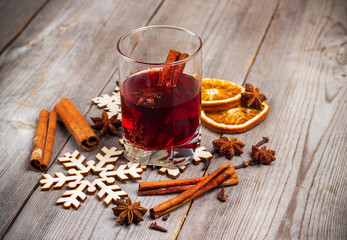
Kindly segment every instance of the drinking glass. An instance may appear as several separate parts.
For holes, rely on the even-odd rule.
[[[117,49],[119,57],[119,85],[120,89],[123,129],[123,138],[126,158],[134,162],[138,162],[144,165],[153,165],[171,167],[181,166],[187,164],[192,160],[195,148],[199,140],[201,101],[201,78],[202,73],[201,60],[202,41],[198,35],[184,28],[160,25],[161,26],[149,26],[136,29],[122,36],[117,43]],[[186,58],[172,62],[167,62],[167,56],[171,49],[179,52]],[[187,57],[182,53],[188,53]]]

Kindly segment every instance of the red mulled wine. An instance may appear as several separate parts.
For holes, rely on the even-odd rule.
[[[201,94],[199,83],[192,75],[182,73],[179,79],[175,85],[168,84],[164,86],[158,86],[159,79],[161,76],[161,69],[151,69],[142,71],[134,74],[124,81],[121,89],[122,113],[124,136],[131,144],[137,147],[148,150],[168,149],[183,146],[191,140],[199,127],[200,121]]]

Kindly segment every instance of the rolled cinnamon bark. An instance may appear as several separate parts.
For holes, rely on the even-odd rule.
[[[49,115],[48,125],[46,138],[45,145],[43,159],[41,163],[41,171],[46,171],[50,160],[51,158],[52,152],[54,145],[55,133],[56,129],[57,115],[56,111],[51,111],[50,110]]]
[[[87,151],[91,151],[97,148],[99,142],[98,138],[93,131],[87,121],[83,116],[72,103],[69,99],[63,98],[60,102],[55,105],[54,108],[60,118],[70,133],[75,139],[79,146]]]
[[[170,66],[166,66],[168,67],[164,67],[162,71],[161,77],[159,80],[159,86],[165,86],[167,82],[171,77],[173,73],[174,67]],[[171,48],[167,56],[166,63],[175,62],[179,58],[180,54],[181,53],[172,49]]]
[[[228,178],[233,175],[235,171],[233,167],[230,167],[230,163],[227,163],[217,169],[204,179],[192,187],[173,198],[157,206],[150,209],[150,214],[154,219],[159,217],[175,209],[189,201],[214,188],[219,186]]]
[[[166,86],[170,87],[176,84],[179,80],[183,71],[185,64],[179,64],[181,65],[173,66],[167,66],[163,68],[162,72],[161,77],[158,84],[160,87]],[[165,63],[169,63],[182,60],[189,57],[189,53],[181,53],[175,50],[171,49],[170,50]]]
[[[47,133],[48,112],[47,110],[42,110],[39,115],[38,123],[34,139],[32,152],[29,164],[29,166],[33,169],[37,171],[41,171],[41,165],[43,157],[44,151],[45,141]]]
[[[33,148],[29,164],[31,168],[37,171],[46,171],[50,160],[54,143],[56,124],[57,115],[55,111],[48,112],[47,110],[42,110],[40,113],[36,132],[33,145]]]
[[[171,86],[175,86],[178,82],[181,77],[182,74],[185,67],[185,63],[175,66],[175,67],[173,75],[173,79],[166,84],[171,87]],[[189,54],[187,53],[181,53],[178,59],[178,61],[183,60],[189,57]]]
[[[173,187],[163,188],[148,190],[139,190],[138,193],[139,196],[161,195],[167,194],[185,192],[183,191],[187,190],[192,187],[191,185],[189,186],[181,186]],[[233,185],[237,185],[239,182],[238,178],[233,178],[233,176],[230,177],[230,178],[224,181],[220,187],[231,186]]]
[[[158,195],[172,193],[182,192],[188,189],[193,185],[201,181],[207,177],[198,177],[200,178],[188,179],[165,180],[161,181],[143,182],[139,183],[138,195],[142,196],[149,195]],[[238,176],[236,172],[221,184],[221,188],[223,186],[229,186],[238,184]]]

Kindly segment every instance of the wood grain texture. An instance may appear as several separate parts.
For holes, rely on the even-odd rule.
[[[172,1],[165,1],[149,24],[168,24],[182,26],[197,32],[206,40],[205,47],[206,51],[223,53],[223,48],[228,48],[230,52],[224,61],[234,63],[235,68],[228,68],[224,62],[213,63],[213,68],[208,68],[211,74],[217,74],[214,76],[228,79],[236,70],[240,76],[239,84],[246,75],[250,64],[266,29],[272,13],[278,1],[264,1],[265,17],[261,21],[256,17],[252,17],[255,10],[247,11],[247,4],[242,1],[229,2],[223,1],[218,3],[209,1],[182,1],[178,4]],[[179,234],[180,228],[184,222],[190,203],[174,211],[168,222],[160,222],[162,226],[167,228],[169,233],[165,234],[148,229],[151,221],[147,214],[145,221],[138,226],[123,227],[116,224],[111,209],[106,207],[94,196],[89,196],[87,202],[83,204],[78,211],[67,211],[59,207],[55,207],[55,202],[61,195],[63,191],[41,192],[38,188],[32,195],[9,231],[6,235],[6,239],[15,239],[27,236],[48,239],[58,236],[62,239],[88,238],[97,239],[103,238],[108,239],[129,239],[173,239]],[[145,197],[137,197],[137,185],[130,182],[123,185],[126,192],[136,201],[140,200],[143,206],[150,208],[172,197],[173,196]],[[247,20],[254,25],[254,29],[246,30],[249,38],[244,45],[233,41],[234,32],[241,31],[242,23]],[[201,172],[202,165],[197,166],[191,165],[179,178],[191,178],[201,176],[203,172]],[[210,141],[220,135],[204,128],[202,143],[211,151]],[[143,181],[163,180],[168,178],[160,175],[155,171],[148,170],[143,176]],[[226,29],[225,22],[235,22],[232,29],[227,28],[227,33],[219,34],[214,41],[212,36],[216,25],[219,31]],[[73,151],[77,145],[71,139],[57,155],[61,155],[67,151]],[[114,83],[118,78],[116,73],[102,92],[110,93],[114,87]],[[103,145],[110,147],[116,143],[113,137],[102,140]],[[58,171],[65,171],[59,164],[55,163],[49,170],[51,174]],[[101,111],[93,106],[87,116],[97,116]],[[90,153],[83,152],[87,158],[93,158],[97,151]],[[234,61],[237,54],[245,56],[241,62]],[[212,56],[206,55],[208,63],[204,62],[204,65],[214,62]],[[94,95],[82,88],[83,93],[91,99]],[[77,100],[82,96],[76,96],[76,101],[81,103],[83,99]],[[234,44],[238,45],[234,49],[229,46]],[[190,9],[190,14],[186,13],[185,9]],[[212,168],[220,167],[220,162]],[[84,69],[86,75],[91,72]],[[49,209],[49,211],[42,211],[38,209]],[[127,26],[128,30],[135,27]],[[71,92],[78,88],[72,87]],[[211,17],[206,19],[206,13]],[[82,104],[81,109],[87,109]],[[240,11],[246,11],[243,15]]]
[[[236,239],[346,239],[347,211],[346,179],[347,139],[347,98],[347,23],[346,14],[347,4],[342,0],[292,0],[278,0],[189,1],[103,1],[102,5],[97,1],[50,1],[40,12],[0,58],[0,108],[2,112],[0,130],[0,149],[3,154],[0,163],[0,210],[1,238],[10,239]],[[203,56],[204,76],[221,78],[234,81],[242,84],[245,80],[258,86],[269,98],[271,109],[267,119],[249,132],[233,135],[247,144],[242,155],[231,160],[235,165],[249,159],[250,146],[266,135],[270,137],[269,148],[277,150],[277,160],[271,166],[256,166],[238,170],[240,182],[238,186],[226,188],[227,202],[221,203],[217,200],[218,190],[212,191],[172,212],[168,222],[158,220],[158,224],[168,229],[168,234],[147,229],[152,221],[147,214],[143,223],[126,227],[117,225],[110,207],[106,208],[95,196],[89,196],[78,211],[64,209],[54,204],[64,190],[45,192],[36,187],[41,176],[29,170],[28,164],[38,113],[43,108],[50,108],[62,97],[69,97],[87,118],[100,115],[101,111],[91,104],[90,99],[104,93],[111,93],[117,79],[114,45],[117,38],[129,30],[147,24],[166,24],[182,26],[200,34],[204,42]],[[53,158],[78,149],[89,159],[93,159],[103,146],[119,146],[115,138],[110,136],[103,139],[98,149],[90,153],[81,150],[62,125],[58,124]],[[143,206],[150,208],[172,197],[170,196],[137,197],[137,184],[131,181],[120,185],[134,201],[140,201]],[[202,144],[211,150],[211,140],[219,135],[203,127]],[[179,178],[197,177],[202,175],[201,166],[191,165]],[[142,176],[143,181],[163,180],[168,178],[148,169]],[[216,154],[208,172],[212,171],[227,161]],[[55,161],[50,167],[48,173],[67,171]],[[115,166],[125,163],[121,160]]]
[[[1,53],[7,44],[8,44],[18,36],[28,24],[35,15],[37,14],[41,7],[43,7],[47,0],[30,0],[26,1],[16,0],[2,0],[0,3],[0,51]]]
[[[1,197],[0,214],[0,235],[4,234],[10,223],[37,185],[41,175],[30,170],[28,166],[37,118],[41,109],[50,109],[63,97],[69,98],[84,115],[91,106],[91,97],[97,97],[116,69],[116,55],[114,47],[117,39],[128,30],[145,24],[153,13],[160,1],[154,1],[143,3],[136,1],[118,1],[109,0],[100,5],[98,1],[51,1],[45,7],[11,46],[2,56],[0,61],[0,97],[1,101],[0,108],[2,110],[0,132],[2,159],[0,163],[0,193]],[[70,135],[60,121],[56,133],[55,147],[52,156],[52,160],[56,158],[66,143]],[[65,150],[79,149],[78,145],[72,139]],[[36,208],[41,209],[40,203]]]
[[[260,140],[262,136],[270,136],[270,143],[266,145],[271,149],[277,150],[277,159],[271,166],[256,166],[238,170],[240,184],[236,187],[228,188],[225,193],[229,195],[228,202],[211,207],[216,202],[214,193],[208,194],[195,202],[183,227],[178,239],[338,239],[346,239],[347,209],[346,147],[347,85],[347,65],[346,56],[347,24],[346,11],[347,5],[345,1],[302,1],[281,1],[276,14],[248,76],[247,81],[256,85],[269,97],[270,111],[268,118],[260,125],[246,133],[233,135],[246,143],[245,154],[232,160],[236,164],[249,159],[250,146]],[[201,231],[192,231],[191,225],[198,224]],[[210,209],[210,212],[203,215],[201,209]],[[211,214],[218,215],[217,219],[211,218]]]

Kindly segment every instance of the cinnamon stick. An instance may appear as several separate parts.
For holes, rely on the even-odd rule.
[[[182,179],[166,180],[158,181],[144,182],[140,182],[139,185],[139,191],[152,190],[164,188],[177,187],[191,185],[193,185],[207,178],[205,177],[197,177],[199,178],[187,179]],[[231,181],[234,179],[238,179],[237,173],[235,172],[230,178],[225,181],[222,185],[227,185]]]
[[[99,142],[98,138],[93,131],[87,121],[83,116],[72,103],[69,99],[65,98],[61,98],[60,103],[57,103],[54,107],[59,117],[62,121],[70,133],[75,139],[79,146],[87,151],[91,151],[97,148]]]
[[[180,64],[176,66],[167,66],[163,68],[162,72],[161,77],[158,84],[160,86],[166,86],[170,87],[176,85],[180,78],[182,73],[185,66],[185,64]],[[171,49],[170,50],[165,63],[169,63],[182,60],[189,57],[189,53],[181,53],[175,50]]]
[[[185,65],[186,64],[180,64],[175,66],[172,81],[167,82],[167,86],[172,87],[170,86],[175,86],[178,82],[184,69]],[[177,60],[179,61],[189,57],[189,54],[187,53],[181,53],[178,59]]]
[[[175,193],[179,193],[184,191],[192,187],[191,185],[189,186],[179,186],[175,187],[161,188],[149,190],[139,190],[138,193],[139,197],[140,196],[161,195]],[[222,187],[236,185],[240,182],[239,181],[236,174],[236,179],[233,174],[233,176],[223,182],[220,187]]]
[[[149,210],[151,215],[154,219],[159,217],[175,209],[189,201],[212,189],[213,188],[218,187],[228,178],[235,173],[234,167],[230,167],[230,163],[227,163],[217,169],[204,179],[180,194],[173,198]]]
[[[31,156],[30,161],[30,165],[33,169],[37,171],[41,171],[40,166],[42,161],[44,148],[45,140],[47,132],[48,112],[47,110],[42,110],[39,115],[39,118],[37,127],[33,144],[33,147]]]
[[[48,112],[47,110],[43,110],[40,112],[38,124],[34,140],[32,153],[30,159],[29,166],[33,169],[37,171],[46,171],[52,154],[52,150],[54,145],[54,142],[56,126],[57,115],[55,111]]]
[[[51,158],[52,152],[54,145],[55,133],[56,131],[57,115],[56,111],[50,111],[49,113],[49,117],[47,130],[47,134],[45,144],[43,159],[41,165],[41,167],[42,171],[46,171],[50,160]]]

